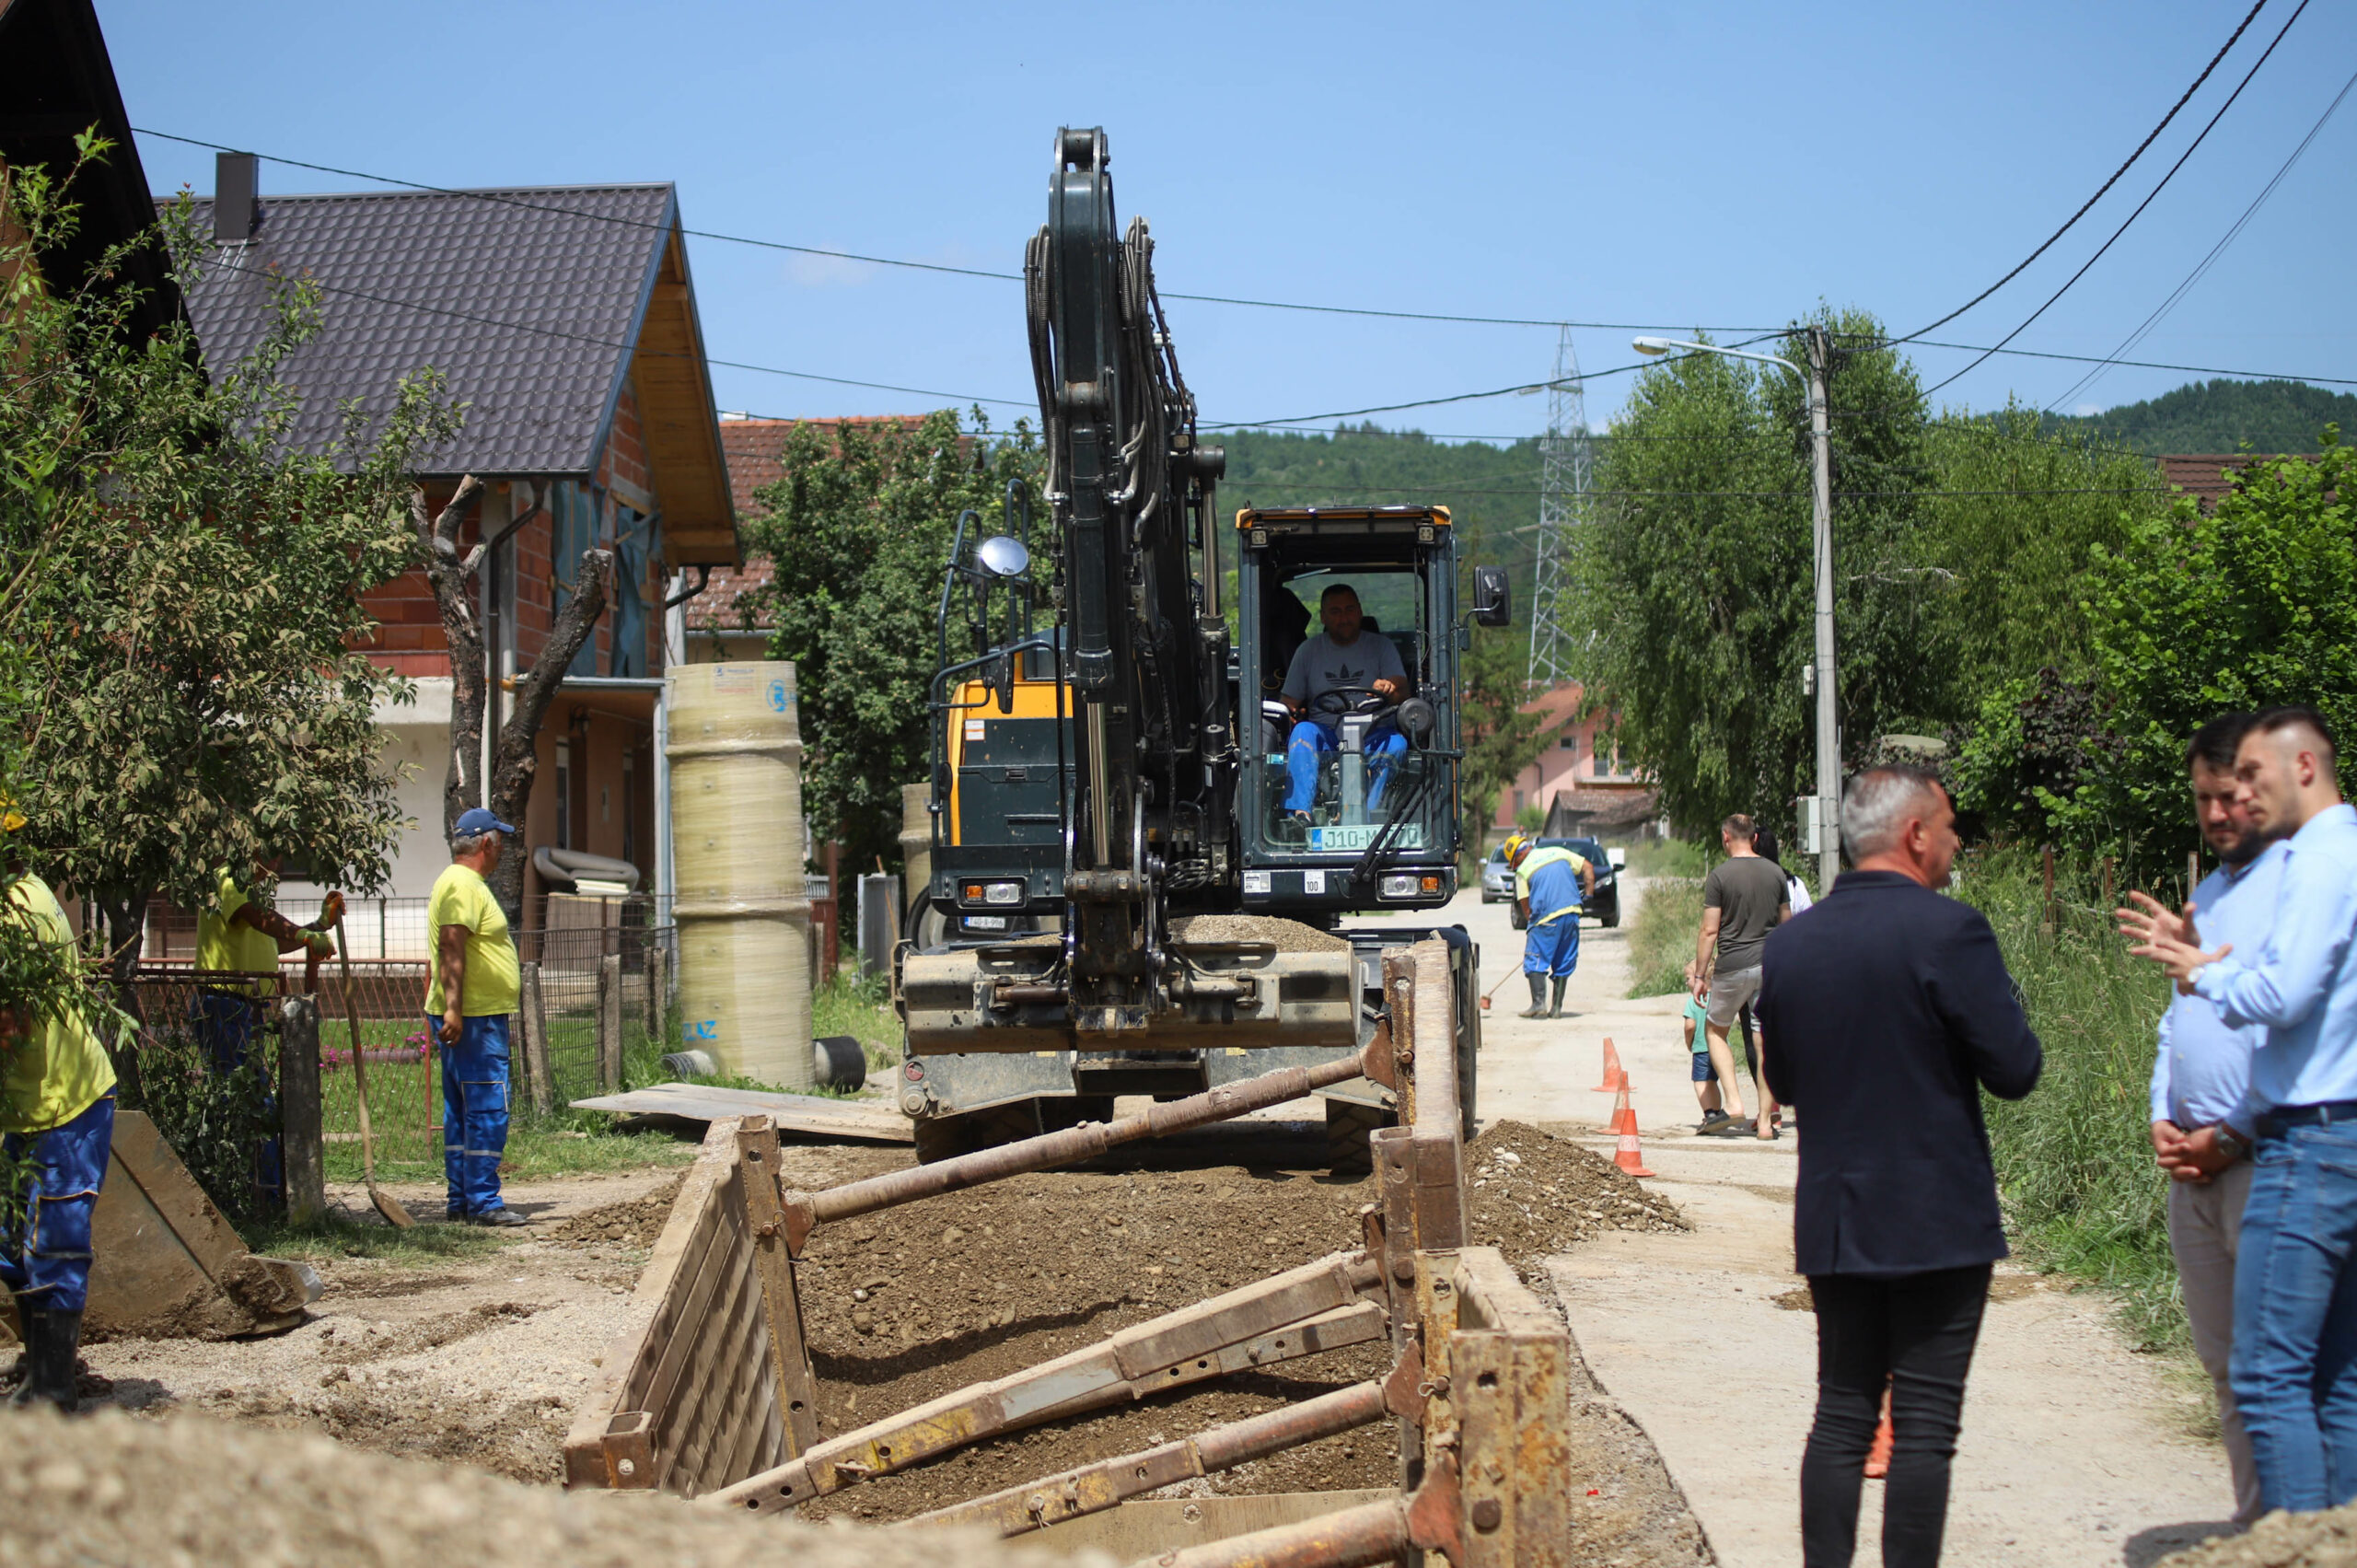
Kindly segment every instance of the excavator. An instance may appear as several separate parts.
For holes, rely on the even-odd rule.
[[[1461,699],[1457,669],[1474,627],[1510,623],[1504,570],[1469,567],[1470,605],[1461,612],[1458,539],[1445,505],[1216,509],[1225,452],[1203,442],[1153,273],[1153,239],[1143,218],[1118,227],[1105,132],[1065,128],[1056,135],[1047,221],[1026,250],[1026,310],[1047,462],[1037,511],[1021,485],[1010,485],[998,532],[984,536],[978,514],[959,517],[944,580],[931,705],[930,866],[893,961],[893,998],[906,1031],[897,1089],[926,1161],[1110,1117],[1115,1096],[1182,1097],[1288,1066],[1314,1067],[1361,1049],[1383,1011],[1380,949],[1427,935],[1447,942],[1457,1022],[1454,1048],[1467,1136],[1474,1120],[1478,952],[1462,926],[1351,928],[1353,912],[1437,910],[1457,891]],[[1329,1163],[1365,1169],[1370,1132],[1396,1120],[1391,1090],[1356,1077],[1322,1090]],[[1361,626],[1322,690],[1283,692],[1313,610],[1349,598]]]

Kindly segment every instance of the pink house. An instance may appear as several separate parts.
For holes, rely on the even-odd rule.
[[[1607,738],[1599,750],[1598,732],[1608,731],[1612,715],[1600,711],[1581,715],[1585,690],[1576,681],[1540,693],[1524,705],[1523,712],[1540,714],[1550,739],[1546,750],[1499,796],[1492,825],[1501,831],[1513,828],[1527,806],[1568,814],[1576,830],[1605,837],[1641,834],[1658,815],[1658,797],[1620,754],[1619,747]]]

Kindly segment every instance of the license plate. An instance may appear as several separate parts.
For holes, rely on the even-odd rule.
[[[999,931],[1008,929],[1009,917],[993,915],[970,915],[963,918],[968,929]]]
[[[1313,828],[1309,831],[1307,848],[1312,851],[1361,851],[1370,847],[1382,830],[1378,823]],[[1424,846],[1424,830],[1420,824],[1402,824],[1389,838],[1387,847],[1406,850],[1422,850]]]

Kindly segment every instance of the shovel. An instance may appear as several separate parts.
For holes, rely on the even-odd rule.
[[[1504,977],[1480,997],[1479,1005],[1480,1010],[1485,1012],[1492,1009],[1492,996],[1510,980],[1522,971],[1517,969],[1509,969]]]
[[[399,1202],[378,1190],[374,1178],[372,1125],[366,1096],[364,1047],[341,911],[333,923],[345,1005],[353,1045],[353,1063],[364,1166],[364,1178],[373,1206],[396,1229],[412,1228],[417,1222]]]

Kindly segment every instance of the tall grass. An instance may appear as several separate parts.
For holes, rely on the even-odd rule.
[[[1631,997],[1655,996],[1684,989],[1686,966],[1692,959],[1702,914],[1702,883],[1699,875],[1692,877],[1654,877],[1645,881],[1630,934]]]
[[[2098,882],[2075,865],[2057,867],[2058,918],[2048,931],[2038,858],[2033,851],[2002,845],[1975,852],[1963,866],[1961,895],[1989,917],[2046,1054],[2041,1080],[2023,1102],[1986,1102],[1997,1176],[2014,1237],[2032,1263],[2099,1283],[2117,1293],[2125,1318],[2146,1349],[2179,1349],[2188,1339],[2181,1299],[2165,1228],[2166,1179],[2154,1165],[2149,1142],[2147,1090],[2158,1018],[2167,1001],[2166,982],[2153,965],[2129,956],[2103,902]]]

